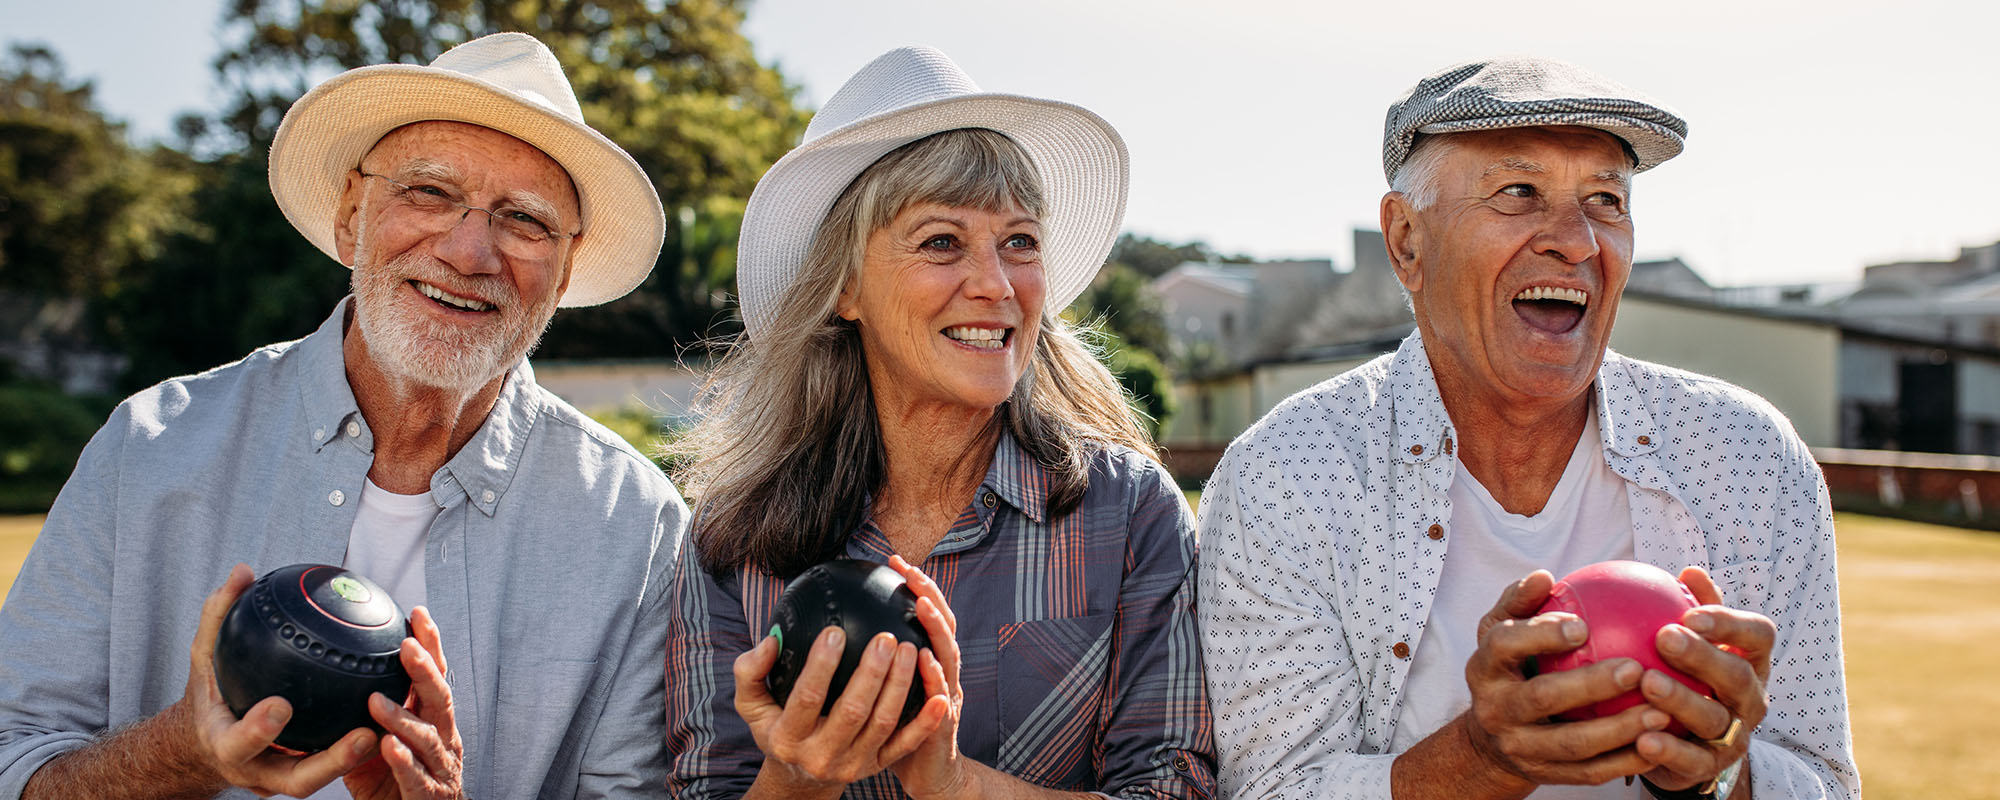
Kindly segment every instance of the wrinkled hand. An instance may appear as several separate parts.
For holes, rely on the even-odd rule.
[[[462,797],[463,752],[449,685],[445,678],[446,663],[442,650],[440,632],[425,606],[412,609],[411,624],[415,636],[402,640],[400,658],[413,683],[408,702],[402,706],[378,692],[369,699],[369,713],[384,729],[378,757],[351,771],[344,780],[355,800],[456,800]]]
[[[1741,733],[1729,747],[1714,747],[1705,741],[1683,739],[1661,732],[1644,734],[1637,742],[1637,753],[1658,765],[1644,777],[1664,789],[1675,790],[1702,785],[1747,753],[1751,734],[1768,712],[1766,689],[1776,632],[1775,622],[1761,615],[1724,606],[1719,591],[1704,569],[1691,566],[1682,570],[1679,577],[1702,605],[1683,614],[1681,624],[1665,626],[1656,637],[1656,646],[1665,663],[1710,686],[1717,696],[1710,700],[1660,672],[1649,671],[1642,682],[1642,692],[1648,703],[1669,714],[1703,740],[1723,738],[1734,718],[1742,721]]]
[[[292,714],[291,703],[280,697],[268,697],[254,705],[239,721],[220,696],[214,677],[213,657],[222,622],[234,601],[256,578],[248,566],[237,563],[226,580],[204,603],[197,634],[190,650],[190,670],[186,690],[179,704],[191,730],[186,738],[196,750],[195,760],[227,783],[266,796],[283,793],[303,797],[314,792],[361,764],[376,747],[376,733],[364,727],[350,731],[330,748],[302,758],[270,749]]]
[[[964,697],[960,679],[961,658],[955,638],[957,621],[939,586],[923,572],[900,557],[892,555],[889,564],[901,574],[918,598],[917,615],[932,643],[923,654],[922,673],[928,697],[918,720],[936,717],[936,728],[911,755],[891,765],[906,792],[915,799],[961,796],[972,775],[957,746],[956,735],[961,718]]]
[[[1611,699],[1639,685],[1644,669],[1629,658],[1611,659],[1573,670],[1523,677],[1523,664],[1536,655],[1566,652],[1583,644],[1589,631],[1582,619],[1560,611],[1535,615],[1554,585],[1552,574],[1538,570],[1505,589],[1496,605],[1479,623],[1479,645],[1465,666],[1472,708],[1458,719],[1475,750],[1492,765],[1531,784],[1595,784],[1648,771],[1656,766],[1632,747],[1643,733],[1664,729],[1670,720],[1667,714],[1642,703],[1612,716],[1577,722],[1549,721],[1552,715],[1595,702]]]
[[[887,632],[873,638],[860,662],[826,717],[821,716],[831,679],[845,649],[844,633],[831,625],[820,632],[783,707],[779,706],[763,682],[776,662],[779,648],[775,637],[767,636],[734,662],[735,706],[766,758],[758,782],[776,781],[779,797],[836,796],[848,784],[874,775],[916,750],[936,729],[941,715],[930,708],[898,731],[901,712],[916,670],[918,650],[910,643],[899,643]]]

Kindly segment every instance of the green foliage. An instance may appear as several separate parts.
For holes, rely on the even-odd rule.
[[[1128,346],[1149,351],[1156,355],[1167,352],[1170,344],[1160,299],[1152,290],[1147,276],[1127,264],[1114,262],[1104,267],[1071,307],[1081,318],[1099,320],[1101,326],[1113,332]]]
[[[216,63],[238,97],[224,121],[250,150],[261,151],[290,103],[316,79],[337,70],[384,62],[427,63],[449,47],[487,33],[510,30],[531,31],[556,53],[575,89],[587,120],[630,153],[654,180],[667,214],[668,238],[651,276],[628,297],[602,307],[563,312],[544,339],[542,354],[557,357],[649,357],[735,330],[732,299],[735,234],[743,204],[761,173],[799,138],[809,114],[793,106],[794,91],[776,70],[760,64],[740,30],[744,10],[738,0],[519,0],[299,0],[237,0],[230,5],[224,31],[239,39]]]
[[[0,487],[0,513],[24,513],[46,511],[72,470],[83,447],[102,422],[114,403],[106,398],[69,396],[50,385],[17,382],[0,385]]]
[[[1147,429],[1156,439],[1176,409],[1172,388],[1172,377],[1159,358],[1151,352],[1132,346],[1120,339],[1116,332],[1100,326],[1094,329],[1085,328],[1085,338],[1098,352],[1099,358],[1119,382],[1129,405],[1148,418]]]
[[[210,163],[190,163],[187,170],[201,183],[193,202],[199,226],[186,226],[167,240],[159,257],[133,272],[127,281],[103,300],[104,329],[129,359],[123,388],[133,390],[172,376],[200,371],[235,360],[262,345],[301,337],[316,328],[348,288],[351,273],[310,245],[284,218],[271,195],[262,151],[224,156]]]
[[[1251,260],[1247,256],[1218,254],[1204,242],[1196,241],[1183,244],[1173,244],[1126,232],[1119,237],[1109,257],[1110,262],[1129,266],[1147,278],[1157,278],[1178,265],[1190,261],[1201,262],[1247,263]]]

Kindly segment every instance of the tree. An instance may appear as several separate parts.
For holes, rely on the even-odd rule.
[[[1157,278],[1182,263],[1197,262],[1249,263],[1250,259],[1242,255],[1221,255],[1199,240],[1183,244],[1174,244],[1127,232],[1119,237],[1109,257],[1109,262],[1126,264],[1148,278]]]
[[[96,107],[90,82],[68,80],[58,57],[44,46],[15,45],[0,60],[0,315],[7,322],[0,343],[34,356],[28,371],[64,381],[69,357],[92,351],[98,334],[96,304],[119,287],[135,264],[158,254],[170,232],[185,224],[185,205],[195,183],[176,154],[161,147],[142,152],[127,145],[123,124],[108,120]]]
[[[628,297],[600,308],[562,312],[544,341],[543,354],[573,357],[652,356],[738,329],[731,313],[736,225],[755,181],[802,133],[808,114],[792,105],[795,92],[775,69],[760,64],[739,30],[743,17],[741,0],[520,0],[373,0],[233,1],[224,28],[240,38],[217,62],[217,68],[238,98],[223,120],[249,150],[263,150],[286,109],[314,80],[332,71],[385,62],[427,63],[451,46],[490,32],[529,30],[550,47],[566,70],[589,122],[629,152],[653,179],[667,213],[667,241],[650,277]]]

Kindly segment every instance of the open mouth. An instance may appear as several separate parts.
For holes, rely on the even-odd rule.
[[[1583,317],[1588,303],[1588,296],[1583,290],[1543,286],[1537,286],[1522,291],[1511,301],[1516,313],[1532,328],[1552,334],[1563,334],[1575,329]]]
[[[415,280],[407,281],[418,293],[444,308],[456,311],[479,312],[489,312],[498,308],[494,304],[471,298],[457,296],[425,282]]]
[[[940,331],[943,335],[965,346],[983,350],[996,350],[1003,349],[1011,338],[1014,328],[992,328],[969,326],[953,326]]]

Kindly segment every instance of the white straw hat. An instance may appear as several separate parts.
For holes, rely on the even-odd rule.
[[[888,52],[861,69],[814,115],[799,146],[780,159],[759,181],[747,205],[738,244],[737,279],[740,305],[747,332],[752,336],[771,321],[779,299],[803,265],[811,242],[836,199],[861,172],[892,150],[930,135],[955,129],[982,128],[1002,133],[1021,147],[1038,169],[1047,194],[1048,212],[1041,221],[1048,308],[1059,311],[1081,293],[1108,256],[1124,213],[1129,179],[1127,148],[1107,121],[1079,106],[1039,98],[984,92],[945,54],[927,47],[907,47]]]
[[[654,187],[637,163],[612,141],[586,125],[572,89],[553,54],[539,40],[522,33],[498,33],[461,44],[440,55],[431,65],[391,64],[355,68],[323,82],[294,103],[278,128],[269,157],[269,180],[274,197],[289,221],[315,246],[338,261],[333,222],[347,174],[384,135],[401,126],[420,121],[445,120],[475,124],[509,134],[541,150],[565,168],[580,197],[583,235],[577,240],[570,283],[557,305],[564,307],[592,306],[623,296],[643,280],[656,262],[666,230],[662,206]]]

